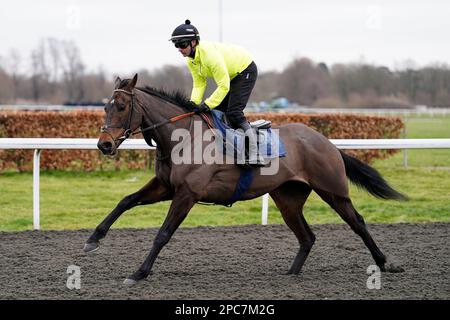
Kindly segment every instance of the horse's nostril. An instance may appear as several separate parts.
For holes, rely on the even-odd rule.
[[[106,141],[104,142],[99,142],[97,145],[100,150],[105,154],[110,152],[112,149],[112,143],[110,142]]]

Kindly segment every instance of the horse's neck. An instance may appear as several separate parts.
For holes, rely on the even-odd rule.
[[[144,119],[142,129],[149,126],[160,123],[173,117],[186,113],[183,109],[159,98],[149,95],[145,95],[144,103],[142,105],[145,111],[144,114]],[[170,152],[175,143],[171,139],[172,133],[175,129],[180,128],[189,129],[189,124],[190,120],[188,117],[187,119],[181,120],[174,123],[169,123],[159,127],[157,129],[144,132],[144,136],[146,140],[153,139],[157,144],[159,149],[160,149],[165,153]]]

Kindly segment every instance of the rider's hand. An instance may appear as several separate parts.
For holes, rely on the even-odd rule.
[[[210,110],[209,106],[205,103],[203,101],[203,103],[195,107],[194,108],[194,112],[197,113],[201,113],[210,111]]]
[[[189,105],[192,111],[195,111],[198,106],[197,104],[192,101],[189,101]]]

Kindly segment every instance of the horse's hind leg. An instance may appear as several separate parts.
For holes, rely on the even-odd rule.
[[[351,228],[354,232],[360,236],[364,242],[366,246],[370,251],[373,258],[381,271],[385,271],[385,267],[386,259],[384,255],[378,247],[367,229],[366,225],[362,216],[357,212],[352,203],[350,199],[334,195],[328,192],[323,191],[319,190],[315,190],[323,200],[329,204]]]
[[[315,237],[304,218],[302,211],[305,202],[311,191],[311,188],[305,184],[297,182],[288,182],[271,192],[270,194],[281,213],[284,220],[288,226],[295,234],[299,242],[300,248],[288,273],[291,274],[297,274],[300,272],[315,241]]]
[[[87,241],[84,247],[84,252],[91,252],[97,250],[99,245],[99,240],[105,237],[111,226],[121,215],[124,212],[138,205],[143,205],[171,199],[172,193],[159,179],[155,177],[146,184],[143,188],[132,194],[127,196],[119,202],[117,206],[113,210],[96,228],[94,232]]]

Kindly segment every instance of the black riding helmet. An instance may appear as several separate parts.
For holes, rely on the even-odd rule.
[[[186,19],[184,24],[179,25],[173,32],[171,38],[168,40],[173,42],[174,43],[182,42],[188,40],[200,40],[199,32],[198,31],[196,27],[192,25],[191,24],[190,20]]]

